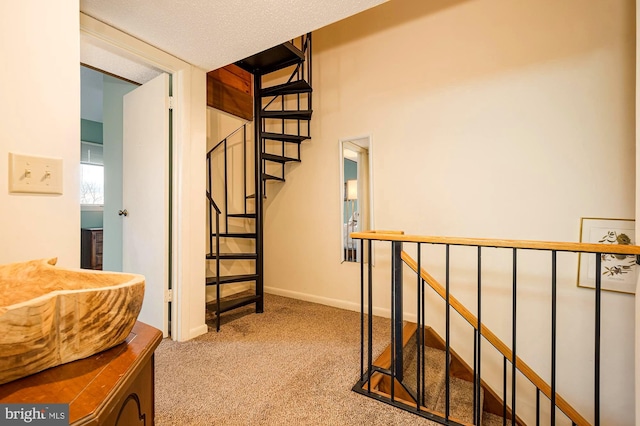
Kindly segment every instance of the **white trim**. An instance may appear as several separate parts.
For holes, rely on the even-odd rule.
[[[206,333],[208,332],[208,325],[204,324],[197,327],[191,329],[189,333],[189,338],[187,339],[191,339]]]
[[[104,208],[104,204],[81,204],[80,207],[81,207],[81,211],[86,212],[103,212]]]
[[[80,13],[80,32],[102,42],[111,50],[116,49],[120,55],[141,59],[147,64],[167,72],[171,73],[190,66],[191,65],[161,50],[146,43],[81,12]],[[129,55],[122,55],[126,53]]]
[[[81,140],[80,142],[85,144],[89,144],[95,146],[103,147],[104,145],[102,143],[98,143],[89,141]]]
[[[80,12],[80,32],[111,51],[124,57],[132,58],[171,74],[175,107],[173,114],[173,238],[173,259],[172,272],[173,292],[171,333],[172,339],[182,341],[187,340],[207,332],[207,328],[204,318],[204,277],[205,265],[203,232],[205,219],[202,217],[202,227],[195,225],[190,227],[189,222],[199,222],[200,215],[191,205],[190,199],[196,192],[204,194],[205,182],[195,182],[191,178],[194,166],[191,156],[200,154],[191,150],[191,146],[200,146],[194,138],[206,137],[206,127],[204,134],[194,134],[192,123],[194,115],[205,125],[206,116],[200,117],[192,107],[192,102],[205,108],[206,102],[199,102],[207,95],[198,93],[192,95],[192,86],[195,80],[202,79],[204,83],[195,85],[196,89],[206,88],[206,73],[199,69],[165,52]],[[199,239],[203,240],[201,253],[193,253],[192,246],[200,247]],[[193,282],[193,288],[199,288],[198,283],[202,283],[202,294],[196,293],[189,287]],[[200,259],[202,264],[200,268],[194,268],[194,259]],[[199,314],[193,314],[195,307],[203,311]],[[204,161],[202,161],[202,173],[204,176]],[[203,146],[206,151],[206,138]],[[203,187],[199,192],[199,185]]]

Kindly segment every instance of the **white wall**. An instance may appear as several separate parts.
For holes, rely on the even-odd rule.
[[[0,263],[4,263],[46,257],[58,257],[58,264],[67,267],[79,267],[80,258],[79,157],[80,143],[80,92],[78,0],[66,0],[52,2],[27,0],[19,2],[3,2],[0,6],[0,54],[2,58],[0,88],[2,99],[0,106],[0,212],[0,234],[3,242],[0,246]],[[9,152],[63,159],[63,195],[16,195],[8,193],[7,169]]]
[[[580,217],[633,218],[635,205],[634,74],[634,1],[593,2],[585,0],[512,2],[507,0],[426,2],[411,0],[396,0],[314,33],[314,115],[311,141],[303,145],[302,164],[287,173],[287,182],[268,199],[265,216],[265,287],[271,292],[357,309],[359,302],[359,265],[340,262],[338,140],[368,134],[373,136],[374,215],[377,229],[400,229],[412,234],[568,241],[578,241]],[[593,379],[580,372],[592,370],[593,306],[593,291],[575,287],[576,257],[567,257],[561,269],[559,329],[559,390],[586,418],[591,418]],[[602,419],[605,424],[633,424],[634,400],[633,372],[634,296],[604,293]],[[519,319],[519,355],[545,378],[549,380],[548,334],[550,319],[546,260],[531,255],[522,261],[521,303]],[[510,283],[489,274],[483,318],[490,327],[509,344],[510,327],[508,306]],[[374,299],[382,314],[388,300],[388,249],[378,244]],[[456,296],[473,307],[472,281],[475,265],[459,266]],[[435,314],[428,321],[439,327],[442,320]],[[519,414],[525,415],[532,409],[523,403]],[[488,269],[500,261],[489,256]]]

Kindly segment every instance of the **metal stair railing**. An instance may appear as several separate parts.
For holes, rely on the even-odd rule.
[[[207,166],[207,190],[206,194],[209,204],[208,214],[209,230],[209,256],[215,259],[216,283],[216,331],[220,330],[221,301],[220,292],[220,269],[221,263],[220,240],[221,229],[220,222],[220,216],[224,214],[224,229],[227,233],[229,229],[229,179],[228,160],[229,140],[242,130],[243,173],[243,177],[244,213],[247,214],[247,175],[248,171],[247,164],[247,131],[246,133],[247,122],[236,129],[219,142],[207,152],[206,156]],[[224,212],[215,201],[213,197],[213,158],[215,153],[222,149],[223,160],[224,202]],[[215,213],[215,233],[213,226],[213,217]],[[214,235],[215,237],[215,253],[214,250]]]
[[[311,32],[290,41],[290,43],[302,52],[304,60],[296,65],[285,84],[291,83],[295,81],[306,81],[310,87],[312,83],[312,57],[311,53],[312,45],[312,41]],[[272,98],[263,106],[261,94],[256,92],[256,100],[262,105],[261,112],[275,111],[268,108],[274,104],[280,107],[279,111],[311,111],[312,105],[312,92],[305,93],[306,105],[306,109],[301,109],[303,101],[301,93],[291,94],[274,94]],[[296,119],[297,123],[297,131],[294,135],[311,137],[310,120]],[[295,96],[295,103],[298,108],[290,110],[286,108],[288,97]],[[282,118],[280,121],[280,126],[281,134],[292,134],[287,132],[286,124],[288,119]],[[267,118],[261,115],[259,117],[261,134],[267,127]],[[280,141],[280,154],[283,157],[288,157],[286,151],[286,142]],[[268,154],[267,141],[262,138],[261,151],[264,154]],[[281,164],[281,179],[284,181],[286,161]],[[307,121],[306,134],[302,134],[301,121]],[[298,142],[297,149],[296,159],[300,161],[301,155],[301,148]],[[262,171],[266,172],[266,160],[262,159]],[[260,87],[262,90],[262,79],[263,75],[256,76],[260,81]],[[266,183],[263,179],[263,193],[266,194]]]
[[[536,399],[536,424],[540,423],[540,394],[544,395],[550,402],[550,425],[556,425],[556,408],[574,425],[590,425],[589,421],[557,393],[557,372],[558,252],[567,252],[595,256],[594,333],[594,354],[593,424],[601,425],[600,401],[602,294],[602,257],[607,254],[632,257],[637,264],[640,246],[630,245],[479,239],[442,237],[409,236],[397,231],[371,231],[350,234],[352,238],[361,240],[361,253],[366,247],[370,254],[373,241],[387,241],[391,243],[391,337],[390,341],[391,367],[387,370],[376,367],[372,360],[372,318],[373,304],[372,265],[361,260],[361,293],[360,378],[352,390],[388,403],[442,424],[457,425],[458,421],[450,416],[449,364],[446,365],[445,412],[439,413],[424,405],[424,348],[426,295],[425,284],[429,285],[446,303],[445,331],[446,359],[450,359],[451,307],[460,314],[473,329],[473,424],[480,424],[482,412],[480,404],[481,386],[485,386],[482,376],[482,365],[481,351],[483,339],[490,343],[503,357],[503,424],[510,418],[514,424],[524,424],[516,413],[517,405],[516,379],[518,374],[527,378],[535,387]],[[550,253],[551,327],[551,377],[549,385],[516,354],[517,323],[518,253],[522,250],[535,250]],[[485,247],[511,250],[512,298],[511,302],[512,330],[512,347],[510,348],[482,323],[482,251]],[[407,400],[407,393],[403,392],[401,397],[396,396],[396,384],[403,385],[403,336],[404,307],[403,302],[404,280],[403,263],[416,273],[417,361],[417,392]],[[475,314],[450,294],[450,246],[474,247],[477,252],[477,286]],[[439,245],[445,248],[444,268],[445,284],[441,284],[421,266],[422,245]],[[372,388],[372,381],[377,382],[380,375],[386,375],[390,381],[390,392],[386,393]],[[403,243],[416,244],[417,260],[412,259],[403,249]],[[511,400],[507,402],[507,366],[511,363]],[[365,312],[370,313],[365,326]]]

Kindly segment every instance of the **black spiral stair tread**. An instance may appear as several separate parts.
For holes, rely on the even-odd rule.
[[[233,214],[229,213],[231,214],[227,214],[227,217],[232,218],[256,218],[256,214],[254,213],[237,213]]]
[[[255,193],[253,194],[248,195],[247,194],[246,199],[254,199],[256,198]],[[263,199],[266,199],[267,198],[266,194],[263,194]]]
[[[252,260],[257,259],[257,253],[222,253],[218,254],[212,253],[214,254],[210,253],[205,256],[209,260],[213,260],[218,258],[222,260]]]
[[[261,111],[261,117],[265,118],[278,119],[305,120],[310,120],[312,115],[313,110],[304,110],[272,111]]]
[[[277,176],[272,175],[265,173],[264,172],[262,176],[264,181],[271,180],[279,181],[281,182],[285,182],[285,179]]]
[[[310,136],[300,135],[283,134],[266,132],[262,132],[260,136],[264,139],[277,140],[286,142],[299,143],[303,142],[305,140],[310,139]]]
[[[250,295],[252,296],[238,297],[221,298],[220,305],[220,313],[222,313],[260,301],[262,297],[258,295]],[[217,310],[216,301],[207,304],[207,309],[210,311],[215,313]]]
[[[237,66],[253,74],[265,74],[300,63],[304,61],[304,53],[290,42],[286,42],[236,62]]]
[[[288,162],[301,162],[301,160],[297,158],[289,157],[279,155],[264,153],[262,155],[262,159],[265,160],[280,163],[282,164]]]
[[[277,96],[284,95],[297,94],[310,93],[312,92],[312,88],[307,81],[303,80],[299,80],[286,83],[265,88],[263,88],[260,94],[263,97]]]
[[[256,233],[219,233],[221,234],[217,234],[222,238],[247,238],[249,239],[256,238]],[[213,235],[216,236],[215,232]]]
[[[241,275],[237,275],[221,276],[219,283],[221,284],[225,284],[242,282],[253,281],[258,278],[258,274],[245,274]],[[217,282],[217,277],[206,277],[206,285],[217,285],[218,281]]]

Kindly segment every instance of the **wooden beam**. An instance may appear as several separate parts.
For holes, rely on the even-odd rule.
[[[253,94],[252,75],[246,71],[232,64],[219,69],[207,73],[207,106],[212,107],[249,121],[253,120]]]

